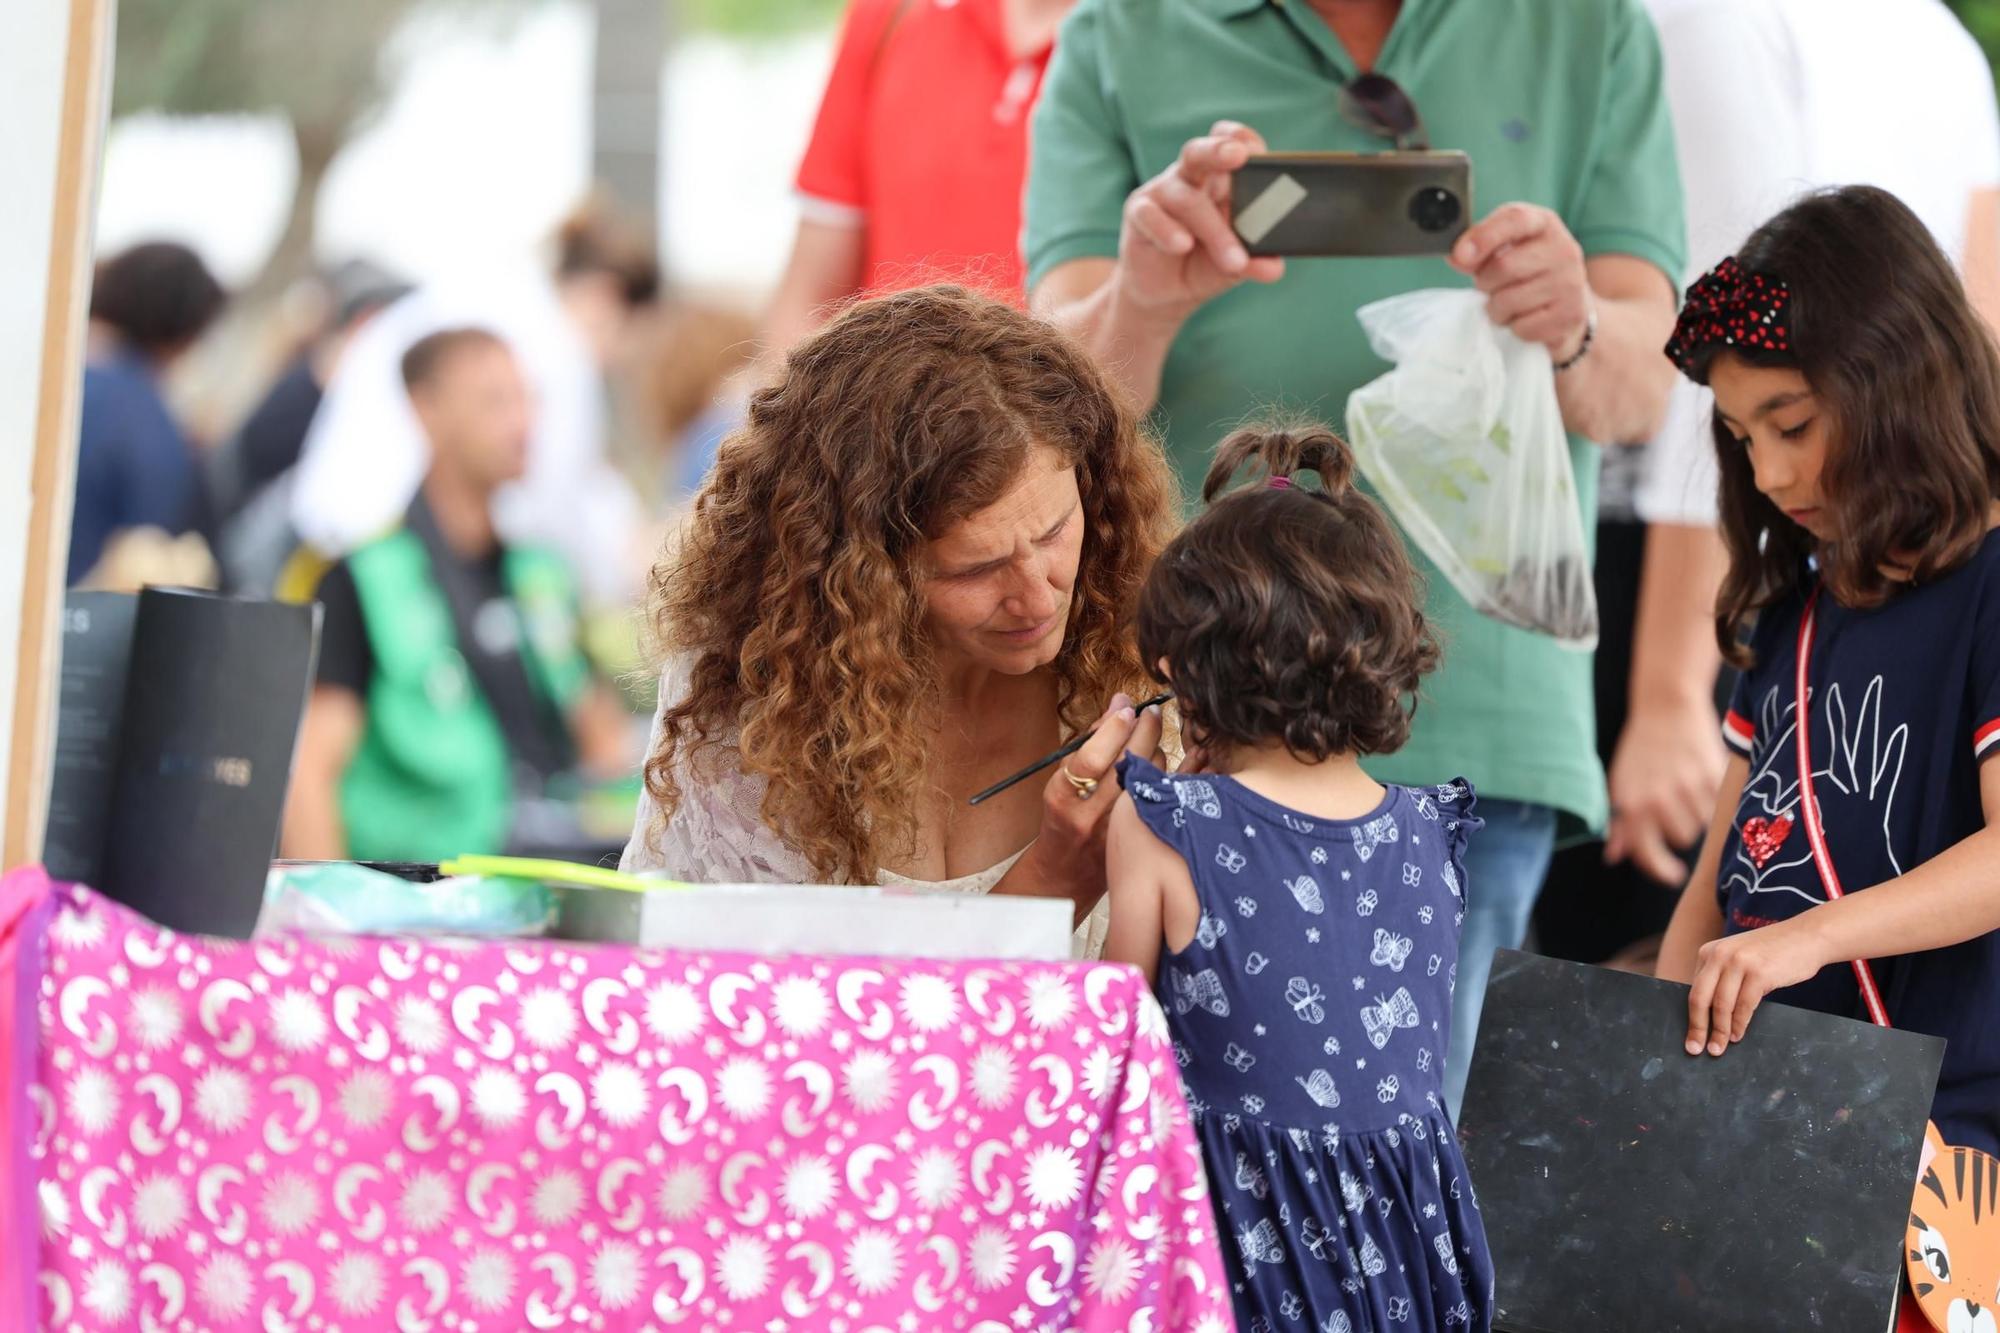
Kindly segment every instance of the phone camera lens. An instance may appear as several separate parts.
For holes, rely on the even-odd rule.
[[[1428,187],[1418,191],[1412,196],[1409,207],[1409,215],[1413,223],[1422,231],[1435,233],[1447,230],[1459,222],[1463,211],[1459,198],[1452,192],[1441,187]]]

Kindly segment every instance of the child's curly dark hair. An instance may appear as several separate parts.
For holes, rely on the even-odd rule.
[[[1390,753],[1407,742],[1420,679],[1436,667],[1440,651],[1422,612],[1423,589],[1398,536],[1378,506],[1353,486],[1354,460],[1346,443],[1325,426],[1251,427],[1234,431],[1219,447],[1202,489],[1207,509],[1167,546],[1147,580],[1137,608],[1137,637],[1142,660],[1173,685],[1186,740],[1213,753],[1280,741],[1300,759]],[[1224,494],[1239,469],[1257,463],[1251,484]],[[1318,488],[1301,485],[1295,473],[1318,473]]]

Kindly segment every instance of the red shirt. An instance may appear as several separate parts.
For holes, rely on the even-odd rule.
[[[1001,0],[852,0],[818,118],[796,182],[809,216],[852,222],[865,228],[863,287],[874,293],[944,281],[961,282],[1020,305],[1025,277],[1019,242],[1029,119],[1051,48],[1018,59],[1009,49]]]

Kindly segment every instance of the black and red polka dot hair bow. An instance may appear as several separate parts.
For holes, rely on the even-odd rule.
[[[1790,289],[1782,279],[1748,270],[1733,257],[1724,260],[1690,287],[1666,353],[1684,373],[1699,382],[1705,382],[1708,363],[1717,351],[1730,348],[1782,353],[1793,351],[1789,321]]]

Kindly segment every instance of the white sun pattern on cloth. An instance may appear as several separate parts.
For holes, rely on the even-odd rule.
[[[168,1175],[154,1175],[143,1180],[134,1192],[133,1221],[140,1235],[148,1241],[159,1241],[178,1235],[188,1217],[189,1206],[185,1187],[179,1179]]]
[[[783,1208],[792,1217],[808,1220],[819,1217],[830,1209],[840,1193],[840,1184],[830,1163],[823,1157],[809,1153],[793,1158],[783,1173],[779,1193]]]
[[[173,1046],[179,1039],[185,1021],[181,999],[171,990],[154,987],[140,992],[133,997],[128,1030],[139,1045],[150,1051],[159,1051]]]
[[[539,1049],[545,1051],[566,1049],[573,1041],[579,1026],[574,1002],[562,990],[546,987],[535,987],[524,994],[520,1002],[518,1025],[522,1040]]]
[[[504,1309],[510,1304],[515,1285],[513,1260],[502,1250],[486,1246],[474,1252],[465,1262],[459,1274],[460,1289],[471,1308],[479,1313],[492,1314]]]
[[[207,1261],[197,1273],[195,1288],[197,1302],[218,1322],[237,1321],[249,1310],[256,1288],[256,1280],[245,1261],[233,1253],[222,1253]]]
[[[215,1066],[196,1078],[193,1088],[193,1106],[196,1117],[217,1134],[233,1134],[247,1123],[251,1110],[251,1085],[247,1077],[238,1070]]]
[[[528,1105],[527,1096],[518,1077],[509,1071],[495,1066],[480,1070],[472,1081],[470,1092],[472,1111],[484,1127],[490,1130],[503,1130],[515,1124],[525,1115]]]
[[[314,1333],[517,1328],[955,1329],[1180,1328],[1228,1328],[1228,1297],[1208,1197],[1161,1013],[1132,972],[1107,966],[751,958],[519,943],[473,947],[367,940],[219,943],[165,933],[85,890],[58,888],[38,997],[42,1030],[30,1122],[45,1245],[36,1290],[42,1326],[72,1330],[286,1327]]]
[[[700,1166],[682,1165],[669,1170],[659,1190],[658,1207],[663,1218],[670,1222],[685,1222],[698,1215],[708,1198],[709,1187],[706,1175]]]
[[[319,1216],[321,1207],[319,1186],[313,1179],[299,1172],[290,1171],[274,1176],[265,1187],[259,1213],[268,1231],[284,1237],[294,1237],[308,1232]]]

